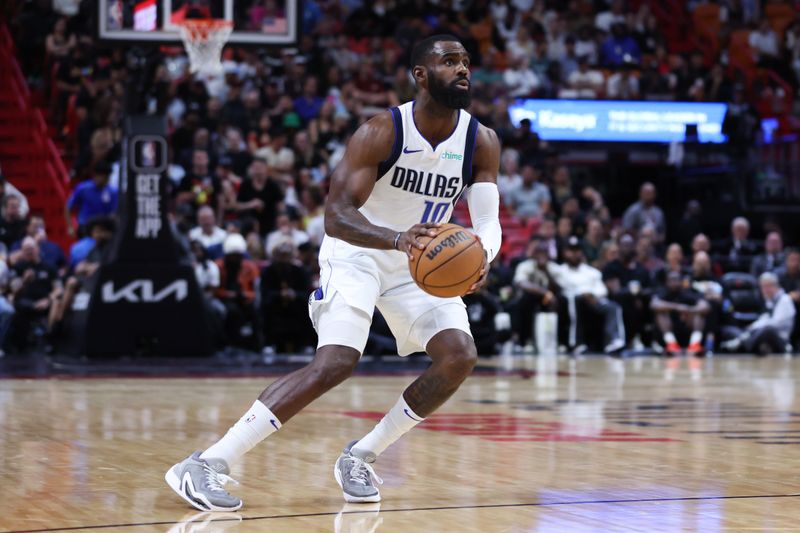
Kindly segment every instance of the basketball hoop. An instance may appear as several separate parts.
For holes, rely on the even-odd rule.
[[[233,29],[233,22],[219,19],[185,19],[177,23],[189,58],[191,72],[213,75],[222,73],[221,55],[222,49],[227,41]]]

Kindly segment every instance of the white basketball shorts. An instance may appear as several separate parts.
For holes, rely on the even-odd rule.
[[[351,347],[362,353],[367,343],[374,307],[381,312],[397,342],[398,352],[401,356],[424,351],[428,343],[437,333],[449,329],[457,329],[471,335],[466,309],[461,298],[440,298],[428,294],[418,287],[411,277],[404,255],[391,251],[371,251],[362,255],[345,257],[330,257],[321,261],[320,286],[309,298],[309,315],[319,337],[318,346],[339,345]]]

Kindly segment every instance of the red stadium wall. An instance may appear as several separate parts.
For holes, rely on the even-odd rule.
[[[64,207],[67,198],[69,185],[68,174],[57,149],[50,136],[42,112],[33,105],[30,92],[15,56],[15,47],[7,26],[3,23],[0,27],[0,79],[4,80],[0,85],[0,163],[7,180],[20,190],[28,199],[31,213],[44,215],[49,238],[66,250],[70,240],[64,221]]]

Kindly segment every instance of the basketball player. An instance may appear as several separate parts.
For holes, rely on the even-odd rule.
[[[440,407],[471,373],[477,357],[464,304],[460,298],[437,298],[422,291],[412,280],[407,263],[413,247],[424,249],[417,237],[436,234],[438,225],[449,220],[458,197],[466,188],[472,222],[486,253],[481,279],[470,289],[474,291],[484,283],[488,266],[500,247],[499,198],[496,180],[501,149],[496,135],[463,110],[470,104],[469,55],[456,37],[441,34],[422,41],[414,47],[411,58],[418,99],[370,119],[354,133],[343,160],[334,171],[325,216],[326,233],[320,250],[321,286],[310,296],[309,313],[320,338],[314,360],[307,366],[273,382],[223,438],[203,452],[197,452],[171,468],[164,477],[172,489],[193,506],[204,511],[237,511],[243,502],[223,489],[232,465],[311,402],[349,377],[364,350],[375,305],[381,311],[397,340],[399,355],[425,350],[433,364],[401,394],[397,402],[368,435],[347,445],[335,463],[334,474],[347,502],[379,502],[381,496],[375,483],[381,483],[371,464],[390,445]]]

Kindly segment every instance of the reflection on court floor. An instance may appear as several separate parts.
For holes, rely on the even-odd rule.
[[[164,486],[163,470],[191,451],[208,445],[220,435],[272,378],[0,380],[0,500],[9,512],[0,514],[0,531],[53,531],[103,527],[115,531],[399,531],[669,531],[792,530],[800,513],[799,473],[800,417],[795,386],[800,364],[790,359],[717,358],[692,364],[684,360],[671,368],[660,359],[589,359],[529,358],[486,360],[482,366],[498,369],[473,376],[446,406],[382,455],[375,467],[385,482],[380,506],[345,505],[330,471],[341,446],[367,432],[414,376],[355,377],[320,400],[249,454],[232,473],[243,485],[230,489],[246,501],[242,513],[195,513]]]

